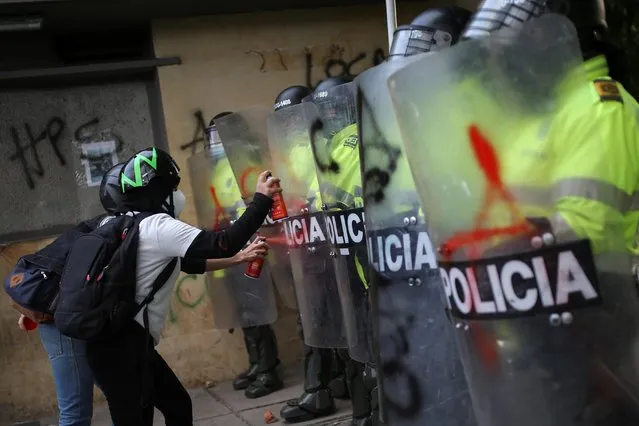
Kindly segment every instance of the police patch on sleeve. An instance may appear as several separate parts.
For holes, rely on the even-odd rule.
[[[617,84],[614,80],[602,79],[595,79],[593,83],[601,101],[615,101],[623,103],[623,99],[621,93]]]
[[[440,272],[447,305],[454,317],[462,319],[488,319],[529,316],[541,313],[580,309],[600,305],[602,301],[592,251],[588,239],[575,242],[548,247],[526,253],[469,262],[440,262]]]

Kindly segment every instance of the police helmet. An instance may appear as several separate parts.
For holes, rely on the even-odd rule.
[[[275,112],[288,106],[296,105],[301,103],[303,99],[311,94],[311,90],[304,86],[299,85],[295,85],[287,88],[280,92],[276,98],[273,107]]]
[[[215,126],[215,120],[228,115],[232,114],[232,112],[226,111],[217,114],[211,119],[207,128],[206,127],[206,132],[209,146],[216,143],[220,143]]]
[[[439,50],[457,43],[472,14],[467,9],[457,6],[433,8],[421,13],[410,24],[397,27],[394,33],[388,60],[391,60],[416,54]]]
[[[345,76],[337,76],[333,77],[330,77],[320,82],[314,90],[313,95],[317,95],[317,94],[328,90],[338,86],[352,82],[352,78]]]
[[[330,137],[347,126],[356,123],[357,116],[356,107],[355,87],[352,83],[352,78],[345,76],[337,76],[328,78],[319,83],[313,93],[313,103],[316,105],[322,120],[324,134],[328,137]]]
[[[578,30],[581,38],[590,36],[594,33],[605,31],[607,26],[604,0],[512,0],[508,1],[500,0],[484,0],[471,20],[463,35],[464,39],[481,38],[504,27],[515,28],[532,19],[547,13],[558,13],[564,15],[570,19]]]
[[[103,177],[101,183],[99,191],[100,200],[103,207],[107,213],[112,214],[116,212],[118,206],[122,204],[123,195],[120,183],[119,184],[120,173],[125,163],[118,163],[111,168]]]

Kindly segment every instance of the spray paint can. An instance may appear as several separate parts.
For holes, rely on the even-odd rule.
[[[258,258],[250,262],[245,273],[248,278],[255,279],[259,278],[265,261],[264,257]],[[260,238],[258,234],[257,238]]]
[[[245,274],[248,278],[255,279],[259,278],[264,264],[265,260],[264,258],[258,258],[250,262],[246,271]]]
[[[276,193],[272,195],[273,203],[271,213],[271,218],[275,221],[287,218],[288,214],[286,206],[283,198],[282,193]],[[280,188],[279,182],[276,187]]]

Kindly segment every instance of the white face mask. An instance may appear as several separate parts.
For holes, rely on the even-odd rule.
[[[174,218],[178,218],[183,211],[185,206],[186,200],[184,193],[179,189],[173,192],[174,214]],[[166,204],[170,206],[170,197],[167,197]]]

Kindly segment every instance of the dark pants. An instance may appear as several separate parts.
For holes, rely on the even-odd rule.
[[[330,382],[333,377],[333,354],[332,349],[320,348],[312,347],[304,344],[304,375],[305,379],[304,388],[305,392],[314,393],[321,389],[327,389]],[[297,324],[299,337],[304,343],[304,333],[299,315]]]
[[[247,350],[249,358],[249,365],[256,364],[257,366],[256,374],[272,372],[279,364],[277,342],[276,337],[270,325],[262,325],[260,326],[255,326],[242,328],[244,336],[244,340]]]
[[[370,393],[367,389],[364,383],[364,376],[365,364],[353,360],[349,355],[348,350],[341,348],[338,352],[344,363],[347,380],[352,403],[352,414],[353,418],[358,419],[367,417],[371,415],[371,406]]]
[[[153,426],[154,405],[164,415],[167,426],[189,426],[193,424],[191,398],[171,369],[155,350],[151,338],[143,327],[135,322],[116,338],[105,341],[87,343],[87,358],[96,380],[106,397],[114,426]]]

